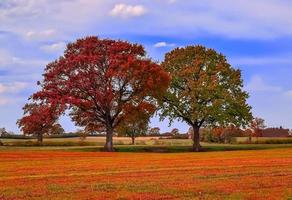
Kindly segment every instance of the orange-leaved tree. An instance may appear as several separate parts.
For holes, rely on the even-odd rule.
[[[127,118],[121,122],[117,128],[118,135],[121,136],[126,136],[131,137],[132,142],[133,146],[135,143],[135,139],[136,137],[146,135],[149,127],[148,127],[150,119],[150,118],[154,113],[156,109],[157,108],[153,105],[149,104],[143,105],[143,104],[137,107],[133,107],[129,114]]]

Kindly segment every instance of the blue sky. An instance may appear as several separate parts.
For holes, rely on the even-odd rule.
[[[162,60],[165,53],[176,47],[194,44],[201,44],[225,54],[232,66],[241,68],[246,89],[250,94],[249,100],[254,116],[263,117],[269,126],[280,126],[292,128],[292,15],[292,2],[288,0],[206,0],[202,1],[192,0],[63,0],[0,0],[0,127],[5,127],[9,130],[19,132],[15,123],[22,114],[22,107],[26,102],[28,97],[37,90],[36,81],[41,80],[41,75],[46,64],[62,55],[66,43],[73,41],[78,38],[90,35],[122,39],[143,44],[147,50],[149,56],[158,61]],[[174,127],[178,127],[183,132],[189,128],[186,124],[176,122],[172,127],[168,127],[168,121],[161,122],[155,117],[150,125],[161,127],[162,131],[167,131]],[[76,129],[65,117],[60,120],[67,131]]]

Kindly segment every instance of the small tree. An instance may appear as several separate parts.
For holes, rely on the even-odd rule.
[[[213,129],[209,128],[205,128],[201,130],[201,141],[205,142],[210,143],[218,142],[217,138],[214,133]]]
[[[265,120],[261,118],[254,118],[251,123],[250,125],[250,129],[253,131],[253,135],[258,139],[258,137],[262,137],[263,131],[266,127],[265,122]]]
[[[2,128],[0,128],[0,137],[2,137],[8,135],[8,133],[4,127]]]
[[[4,128],[0,128],[0,138],[6,135],[7,133],[6,129]],[[0,141],[0,146],[4,145],[3,144],[1,140]]]
[[[245,136],[249,137],[248,138],[248,143],[252,143],[252,139],[253,131],[252,130],[248,128],[248,130],[247,128],[244,132]]]
[[[135,143],[135,138],[142,135],[146,135],[150,118],[153,114],[155,112],[156,108],[154,105],[150,105],[146,104],[145,105],[141,104],[140,106],[135,107],[131,110],[131,114],[129,114],[127,118],[118,126],[117,131],[119,135],[131,137],[132,143],[133,146]],[[152,108],[148,107],[151,106]]]
[[[161,115],[161,119],[168,117],[172,121],[176,119],[184,121],[191,126],[194,132],[193,141],[193,151],[200,151],[200,127],[215,125],[222,126],[233,124],[236,126],[242,126],[248,124],[252,117],[250,109],[246,102],[248,95],[243,89],[243,82],[241,78],[241,70],[233,68],[222,54],[216,52],[215,50],[206,48],[202,46],[188,46],[184,48],[177,48],[166,54],[162,66],[172,76],[172,80],[170,86],[165,95],[163,100],[160,104],[162,110]]]
[[[230,125],[226,127],[217,127],[212,129],[212,133],[214,136],[216,142],[221,143],[226,143],[224,144],[230,143],[232,142],[232,138],[237,137],[242,135],[242,130],[238,128],[233,125]]]
[[[87,136],[88,136],[88,132],[86,130],[78,129],[78,131],[77,129],[75,133],[77,133],[77,136],[78,134],[80,140],[82,141],[80,142],[84,142],[85,141]]]
[[[117,130],[118,131],[118,135],[122,136],[126,136],[131,138],[131,144],[134,145],[136,137],[144,135],[146,135],[148,127],[148,121],[142,120],[143,119],[138,119],[135,121],[129,122],[125,122],[121,123]]]
[[[170,133],[172,133],[170,134],[174,136],[179,134],[179,130],[177,128],[173,128],[175,129],[172,129]]]
[[[55,127],[58,117],[56,117],[56,107],[50,104],[40,103],[30,103],[25,105],[23,109],[24,111],[24,117],[23,117],[17,121],[17,123],[19,127],[22,131],[24,135],[34,135],[37,137],[38,143],[42,144],[43,140],[43,135],[45,134],[49,134]]]
[[[154,136],[160,135],[160,128],[158,127],[153,127],[155,128],[151,128],[148,132],[149,135]]]
[[[58,123],[55,123],[51,128],[48,133],[48,135],[61,135],[65,133],[65,131],[62,126]]]

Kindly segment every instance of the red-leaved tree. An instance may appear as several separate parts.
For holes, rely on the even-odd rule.
[[[24,116],[16,122],[21,129],[22,131],[25,135],[32,135],[36,136],[39,143],[42,144],[43,140],[43,135],[48,134],[57,128],[60,128],[60,126],[57,122],[58,118],[58,114],[55,112],[59,110],[56,106],[42,103],[38,103],[32,102],[34,103],[29,103],[25,105],[23,109],[24,111]]]
[[[250,127],[253,133],[253,136],[257,137],[255,138],[262,137],[263,131],[266,127],[265,122],[265,120],[261,118],[256,118],[258,117],[254,118],[250,124]]]
[[[59,104],[64,106],[71,111],[72,120],[78,125],[103,128],[106,133],[106,139],[105,150],[109,151],[113,151],[113,134],[116,128],[127,116],[130,112],[132,108],[142,105],[147,109],[147,104],[156,105],[155,99],[159,98],[168,87],[170,80],[169,76],[159,65],[147,58],[143,46],[136,44],[132,44],[125,41],[105,39],[100,39],[96,37],[89,37],[77,40],[76,42],[68,44],[63,56],[46,66],[43,81],[39,83],[43,89],[33,95],[33,100],[45,100],[53,104]]]

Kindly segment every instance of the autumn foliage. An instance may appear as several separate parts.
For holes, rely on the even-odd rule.
[[[167,88],[170,80],[169,75],[156,63],[147,58],[144,48],[140,45],[118,40],[102,39],[95,37],[87,37],[68,44],[63,56],[47,65],[45,69],[44,80],[39,83],[42,89],[34,94],[31,98],[35,101],[46,101],[53,105],[57,105],[71,112],[72,119],[75,123],[91,130],[95,128],[104,130],[106,133],[106,140],[105,149],[108,151],[113,151],[113,144],[112,137],[115,130],[120,123],[130,115],[132,109],[140,108],[144,110],[151,109],[155,106],[156,101]]]
[[[244,136],[244,131],[237,127],[233,125],[230,125],[226,127],[216,127],[211,129],[210,131],[212,135],[211,142],[222,143],[226,143],[224,144],[231,143],[233,138],[236,137]]]
[[[193,151],[200,151],[200,128],[208,126],[227,126],[232,124],[238,127],[244,125],[248,124],[252,117],[250,110],[251,108],[247,103],[248,94],[243,89],[243,82],[241,78],[241,71],[232,67],[227,61],[224,55],[218,53],[214,50],[199,46],[189,46],[181,48],[177,48],[166,54],[161,66],[172,75],[171,83],[160,105],[162,110],[161,115],[162,119],[167,118],[180,120],[185,122],[192,127],[194,133],[193,142]]]
[[[126,136],[131,137],[132,141],[132,144],[135,144],[135,138],[139,136],[144,136],[147,134],[150,118],[154,113],[156,111],[156,107],[155,106],[151,104],[146,104],[148,105],[141,105],[132,109],[133,110],[129,111],[129,115],[121,122],[117,128],[118,135],[121,136]]]
[[[265,120],[261,118],[255,118],[251,121],[250,128],[251,129],[253,134],[251,134],[255,137],[262,137],[263,131],[266,127],[265,124]]]
[[[23,111],[24,109],[24,117],[20,119],[17,123],[20,128],[25,135],[33,135],[37,136],[38,140],[38,142],[42,143],[43,139],[43,135],[58,132],[63,128],[58,123],[57,121],[58,117],[56,113],[58,109],[56,106],[47,104],[45,104],[29,103],[24,106]]]

